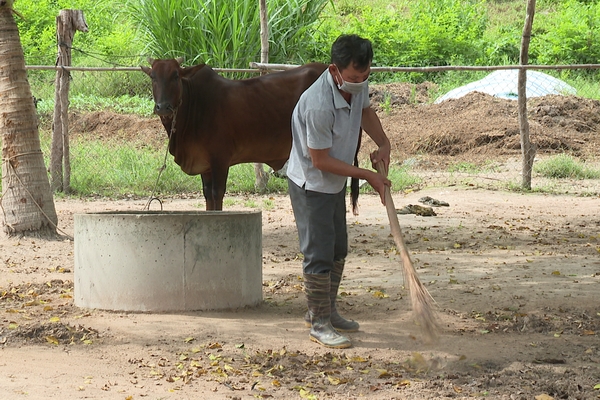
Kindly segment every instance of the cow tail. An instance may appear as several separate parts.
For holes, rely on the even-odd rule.
[[[357,216],[359,214],[358,209],[359,185],[359,178],[351,178],[351,203],[353,215]],[[362,133],[362,127],[359,132],[358,142],[353,165],[359,168],[358,156],[361,145]]]

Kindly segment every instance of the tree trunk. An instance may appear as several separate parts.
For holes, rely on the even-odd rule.
[[[522,187],[527,190],[531,190],[532,174],[533,165],[536,153],[536,146],[530,140],[530,135],[527,111],[527,104],[526,83],[527,81],[525,69],[520,69],[518,79],[518,105],[521,145],[523,161],[522,162]],[[520,56],[520,65],[528,65],[528,52],[533,22],[534,17],[536,0],[528,0],[527,9],[527,14],[523,32]]]
[[[0,132],[2,139],[2,195],[0,203],[4,219],[3,228],[8,235],[35,233],[56,234],[57,217],[40,143],[37,116],[30,87],[26,75],[24,56],[16,23],[13,16],[12,1],[0,0]]]

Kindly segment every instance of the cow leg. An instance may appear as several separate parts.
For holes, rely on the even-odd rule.
[[[214,210],[214,201],[212,195],[212,174],[210,171],[201,174],[202,184],[202,191],[205,199],[206,205],[206,210]]]
[[[229,169],[228,164],[221,165],[217,165],[214,161],[211,166],[212,184],[210,190],[210,195],[213,201],[211,210],[222,210],[223,206],[223,200],[226,190],[226,186],[228,175],[228,171]],[[205,193],[205,196],[209,193]]]

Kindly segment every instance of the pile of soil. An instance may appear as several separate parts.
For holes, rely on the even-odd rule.
[[[394,159],[401,160],[424,154],[435,160],[437,166],[458,160],[477,164],[485,160],[503,161],[509,158],[521,156],[520,131],[517,101],[497,98],[480,92],[473,92],[458,99],[451,99],[437,104],[413,102],[407,105],[407,90],[397,85],[390,85],[380,89],[375,89],[375,100],[391,96],[391,108],[382,109],[381,102],[375,104],[385,129],[392,142]],[[527,104],[530,138],[537,148],[537,155],[547,155],[566,153],[586,161],[597,160],[600,148],[600,101],[570,96],[549,95],[530,99]]]
[[[426,155],[429,161],[421,165],[425,168],[442,168],[452,162],[463,161],[477,165],[492,160],[501,162],[509,158],[520,157],[520,133],[517,102],[475,92],[458,99],[451,99],[438,104],[433,104],[429,94],[434,84],[426,82],[418,85],[399,83],[373,86],[371,94],[372,102],[392,143],[392,158],[399,162],[412,157]],[[585,161],[595,161],[600,153],[600,101],[571,96],[550,95],[542,97],[531,98],[528,102],[528,117],[531,141],[537,146],[537,155],[548,155],[566,153]],[[70,112],[70,132],[74,139],[81,138],[110,141],[123,140],[145,146],[163,147],[167,137],[158,117],[144,118],[133,115],[118,114],[108,110],[88,113]],[[375,148],[372,142],[366,137],[360,156],[364,158]],[[50,120],[45,117],[42,129],[49,129]]]

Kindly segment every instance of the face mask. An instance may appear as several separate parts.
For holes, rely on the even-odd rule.
[[[368,79],[362,82],[358,83],[348,82],[343,79],[338,69],[338,71],[339,75],[342,82],[343,83],[337,85],[339,89],[348,93],[355,95],[360,94],[368,84]]]

